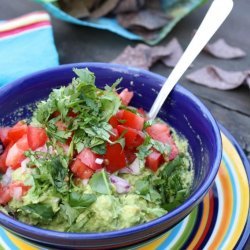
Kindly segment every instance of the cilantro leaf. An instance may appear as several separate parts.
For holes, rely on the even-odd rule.
[[[53,219],[54,214],[53,210],[51,206],[47,204],[37,203],[39,204],[32,204],[21,207],[19,212],[22,212],[32,217],[42,220],[49,221]]]
[[[96,201],[96,195],[92,194],[81,194],[77,192],[71,192],[69,196],[69,204],[73,207],[88,207],[93,203]]]
[[[102,194],[106,194],[111,195],[111,193],[110,182],[106,172],[103,169],[102,171],[95,173],[92,177],[89,182],[90,185],[92,190],[98,193]]]

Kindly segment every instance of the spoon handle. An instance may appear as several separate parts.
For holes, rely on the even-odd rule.
[[[233,7],[233,0],[214,0],[196,33],[180,59],[175,67],[163,85],[158,95],[153,104],[149,113],[149,118],[154,119],[157,115],[166,98],[187,69],[198,55],[213,35],[221,25],[231,11]]]

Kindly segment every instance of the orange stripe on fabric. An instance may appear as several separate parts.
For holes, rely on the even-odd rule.
[[[212,242],[208,247],[208,249],[215,250],[213,249],[218,249],[219,246],[224,237],[225,233],[226,233],[230,223],[230,218],[231,220],[233,206],[232,187],[230,182],[230,178],[227,171],[224,163],[222,162],[219,170],[218,175],[219,176],[223,192],[224,200],[224,204],[221,204],[225,207],[222,207],[222,215],[221,222]]]

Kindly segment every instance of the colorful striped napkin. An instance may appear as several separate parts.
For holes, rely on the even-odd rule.
[[[45,12],[39,11],[41,12],[35,12],[10,20],[0,22],[0,87],[20,77],[39,70],[58,65],[58,55],[54,43],[53,34],[49,15]]]

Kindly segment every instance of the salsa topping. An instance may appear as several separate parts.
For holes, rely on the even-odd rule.
[[[62,231],[109,231],[139,224],[161,216],[182,203],[189,194],[193,175],[190,157],[186,140],[179,136],[174,129],[159,119],[149,120],[144,109],[128,106],[135,93],[127,89],[119,90],[118,86],[122,79],[102,89],[96,87],[94,74],[87,69],[73,69],[77,76],[68,86],[53,90],[47,100],[39,102],[34,112],[30,123],[19,121],[12,127],[0,127],[0,133],[1,145],[0,164],[1,177],[0,182],[0,210],[13,215],[21,221],[42,227]],[[125,223],[123,217],[125,213],[133,213],[137,219],[133,218]]]

